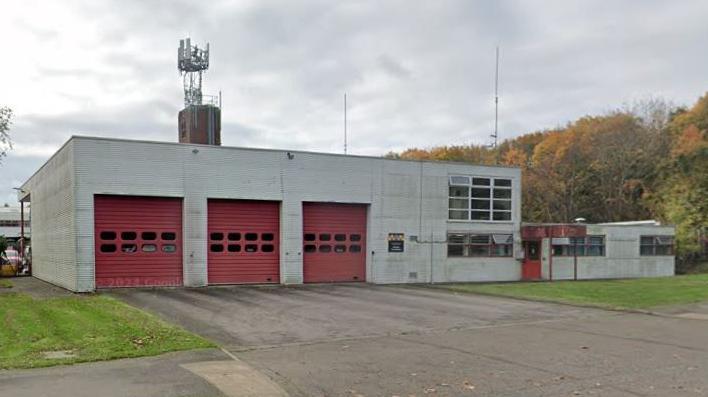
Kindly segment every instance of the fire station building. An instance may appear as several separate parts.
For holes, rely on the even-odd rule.
[[[528,279],[662,276],[674,274],[673,228],[651,224],[617,225],[521,225],[521,170],[516,168],[292,151],[227,147],[190,143],[155,142],[73,136],[20,188],[19,199],[31,206],[33,276],[79,293],[109,287],[162,286],[201,286],[222,284],[269,283],[292,284],[330,282],[409,283],[484,281],[510,281]]]

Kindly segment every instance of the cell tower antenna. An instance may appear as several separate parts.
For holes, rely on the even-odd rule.
[[[189,37],[180,41],[180,45],[178,49],[178,69],[183,78],[184,94],[184,99],[185,107],[196,105],[202,105],[203,101],[202,86],[203,75],[209,67],[209,43],[207,43],[205,48],[200,48],[196,45],[191,45],[191,40]]]
[[[499,98],[498,94],[499,76],[499,46],[497,46],[496,49],[495,77],[495,95],[494,99],[495,107],[494,130],[493,134],[489,136],[495,139],[492,145],[493,148],[496,148],[498,144],[498,110]]]
[[[344,94],[344,153],[346,156],[347,152],[347,96],[345,92]]]

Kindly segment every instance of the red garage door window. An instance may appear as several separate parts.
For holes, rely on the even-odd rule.
[[[315,203],[303,203],[303,222],[304,282],[342,282],[365,281],[366,277],[366,220],[367,206],[351,204]]]
[[[279,229],[280,219],[278,202],[241,200],[223,200],[209,199],[208,204],[208,284],[272,283],[279,283]]]
[[[183,284],[182,273],[182,200],[178,198],[169,198],[95,195],[94,200],[95,238],[95,273],[96,287],[178,286]]]

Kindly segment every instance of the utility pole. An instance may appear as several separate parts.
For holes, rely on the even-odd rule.
[[[344,153],[346,156],[347,152],[347,96],[345,92],[344,94]]]
[[[490,136],[494,138],[494,143],[493,145],[496,149],[498,142],[498,109],[499,99],[498,94],[499,72],[499,48],[497,45],[496,50],[495,77],[495,96],[494,100],[495,106],[494,132],[494,133]]]

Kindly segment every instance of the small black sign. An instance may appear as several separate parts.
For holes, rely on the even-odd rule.
[[[404,241],[389,241],[388,244],[388,252],[393,252],[395,253],[404,252]]]
[[[389,233],[388,238],[388,252],[399,253],[404,252],[404,233]]]

